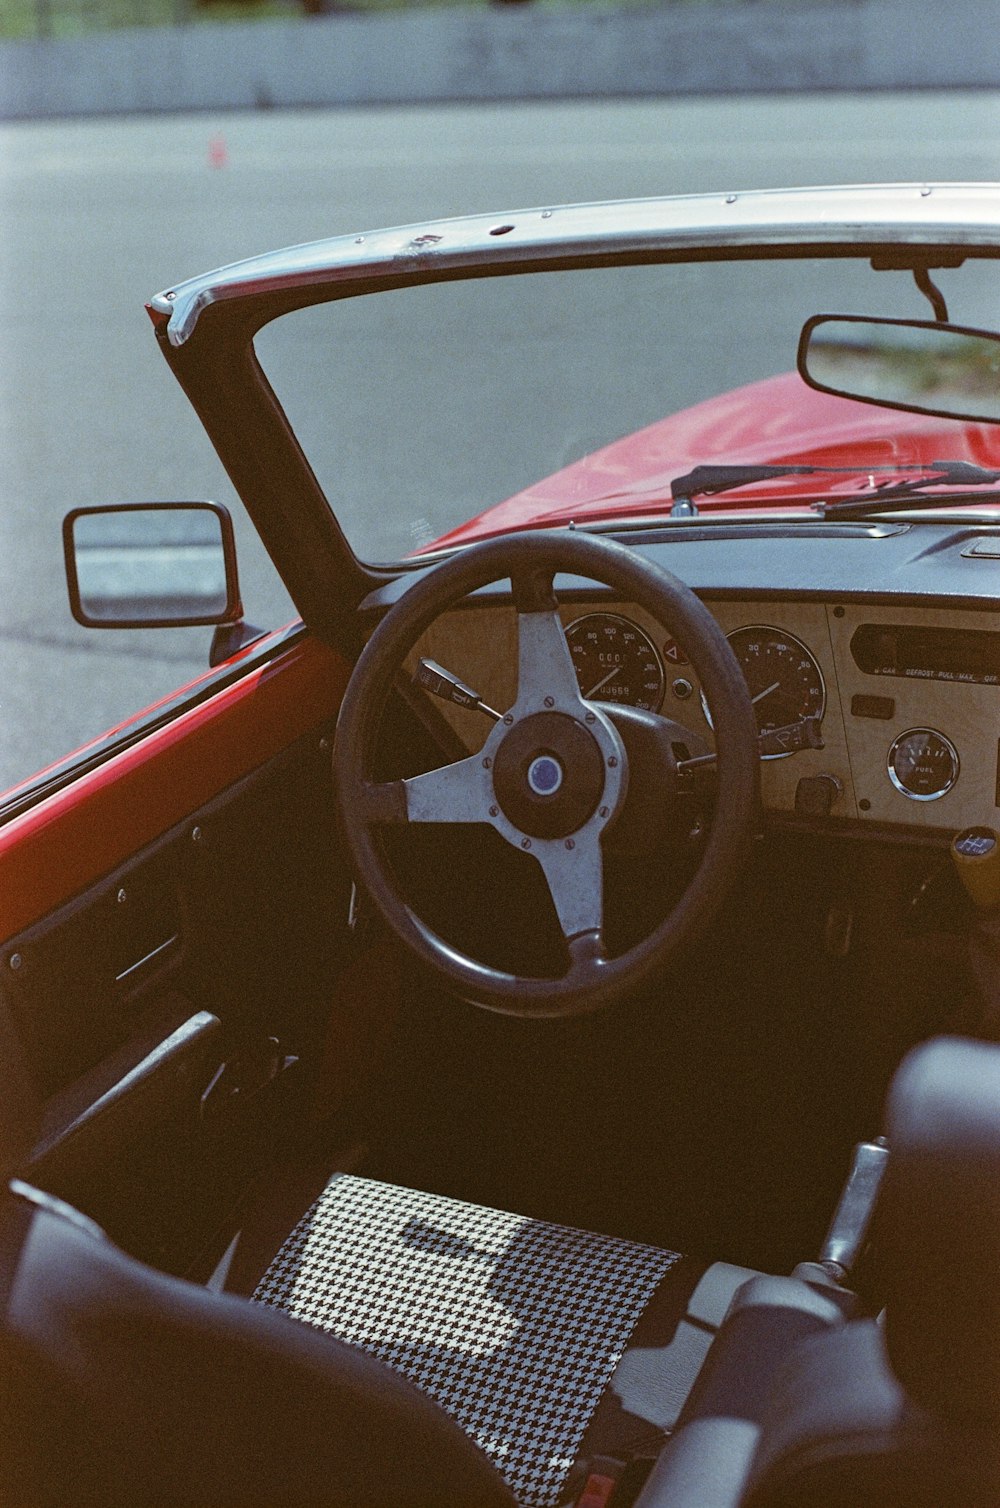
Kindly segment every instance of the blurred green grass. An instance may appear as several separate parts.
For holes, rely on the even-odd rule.
[[[475,4],[478,0],[0,0],[0,38],[69,37],[128,27],[148,27],[289,18],[322,11],[345,14]],[[750,0],[625,0],[630,7],[655,4],[688,8],[707,5],[752,3]],[[531,0],[532,5],[548,9],[571,5],[608,4],[610,0]],[[752,0],[758,6],[783,3],[787,0]]]
[[[217,4],[200,5],[194,0],[0,0],[0,37],[23,38],[44,36],[71,37],[93,32],[132,27],[168,26],[204,20],[220,20],[283,16],[298,10],[291,0],[222,0]]]

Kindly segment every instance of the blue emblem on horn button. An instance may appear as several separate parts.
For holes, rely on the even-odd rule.
[[[536,757],[529,766],[527,773],[528,784],[536,795],[546,797],[555,794],[559,789],[563,781],[563,767],[552,755],[544,754]]]

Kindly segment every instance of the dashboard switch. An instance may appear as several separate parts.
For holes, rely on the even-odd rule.
[[[835,802],[843,792],[841,782],[830,773],[799,778],[796,788],[794,806],[798,814],[816,818],[829,816]]]

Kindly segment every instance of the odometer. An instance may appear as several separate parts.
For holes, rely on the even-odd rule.
[[[635,624],[628,619],[615,614],[597,613],[577,619],[567,627],[566,632],[581,693],[584,697],[612,703],[623,703],[654,712],[659,711],[664,691],[664,674],[662,662],[650,638]]]

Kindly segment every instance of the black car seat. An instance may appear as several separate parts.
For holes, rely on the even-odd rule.
[[[0,1501],[19,1505],[221,1505],[556,1504],[585,1493],[587,1458],[655,1452],[680,1411],[680,1425],[641,1497],[642,1505],[976,1503],[995,1503],[997,1415],[995,1264],[1000,1133],[1000,1050],[939,1042],[907,1063],[893,1093],[889,1124],[902,1149],[884,1203],[882,1243],[891,1259],[888,1355],[875,1322],[843,1323],[844,1297],[818,1284],[766,1279],[718,1263],[706,1270],[668,1253],[349,1178],[335,1179],[284,1244],[250,1304],[154,1272],[116,1249],[84,1218],[14,1180],[0,1212],[3,1329],[0,1359]],[[702,1361],[723,1312],[738,1289],[730,1314]]]
[[[561,1502],[576,1458],[637,1448],[658,1449],[686,1394],[732,1293],[751,1273],[720,1263],[707,1270],[645,1247],[527,1220],[498,1254],[454,1233],[455,1218],[495,1230],[496,1213],[434,1200],[415,1223],[408,1192],[374,1186],[379,1200],[406,1206],[400,1238],[425,1265],[447,1269],[436,1304],[433,1278],[413,1289],[369,1268],[376,1241],[345,1229],[343,1246],[355,1268],[354,1321],[368,1308],[369,1330],[349,1342],[316,1327],[324,1315],[344,1308],[344,1294],[313,1291],[314,1268],[296,1291],[309,1302],[308,1322],[156,1272],[117,1249],[87,1218],[14,1179],[0,1209],[3,1332],[0,1344],[0,1503],[148,1508],[304,1505],[511,1505]],[[649,1285],[623,1306],[631,1262],[648,1272]],[[458,1288],[449,1267],[467,1270]]]
[[[553,1503],[580,1496],[591,1459],[655,1454],[680,1410],[732,1295],[752,1273],[745,1268],[689,1262],[673,1253],[358,1179],[338,1176],[297,1226],[261,1282],[255,1303],[164,1275],[117,1249],[88,1218],[14,1177],[0,1200],[0,1501],[13,1508],[280,1508],[284,1505],[426,1505],[431,1508]],[[0,1052],[7,1092],[0,1102],[0,1152],[7,1175],[25,1158],[34,1116],[16,1038],[0,1007]]]
[[[915,1049],[895,1076],[886,1112],[891,1156],[878,1210],[875,1236],[886,1306],[881,1320],[857,1320],[784,1345],[781,1330],[754,1302],[754,1283],[737,1296],[675,1432],[638,1501],[642,1508],[901,1508],[993,1508],[1000,1503],[1000,1047],[966,1040],[940,1039]]]

